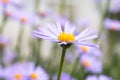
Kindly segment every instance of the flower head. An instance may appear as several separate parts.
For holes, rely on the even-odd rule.
[[[37,21],[38,19],[36,14],[35,16],[35,14],[31,12],[27,12],[23,10],[19,10],[15,8],[12,6],[8,5],[5,11],[5,15],[10,18],[18,21],[22,23],[23,24],[28,23],[26,24],[35,25]]]
[[[21,0],[0,0],[0,3],[3,4],[8,4],[13,5],[17,7],[19,7],[23,6],[23,1]]]
[[[26,80],[26,73],[27,73],[25,68],[24,67],[24,66],[18,64],[14,64],[12,65],[7,67],[4,72],[5,72],[5,80]]]
[[[116,20],[108,19],[106,19],[104,23],[105,27],[110,30],[116,31],[120,31],[120,21]]]
[[[87,72],[96,73],[100,73],[102,70],[102,62],[101,61],[96,59],[95,57],[87,55],[83,55],[82,57],[81,55],[80,62]]]
[[[76,55],[81,57],[81,55],[88,54],[86,55],[94,56],[100,58],[102,55],[101,51],[100,50],[100,49],[94,47],[82,45],[79,45],[77,46]]]
[[[85,29],[84,31],[77,35],[74,34],[75,30],[75,27],[71,27],[68,22],[67,24],[66,22],[65,27],[61,28],[63,27],[58,23],[56,25],[52,24],[47,24],[47,28],[45,27],[39,27],[39,28],[38,30],[34,30],[33,33],[33,34],[35,37],[44,39],[49,40],[56,42],[57,42],[64,45],[71,44],[76,44],[83,45],[81,44],[86,45],[93,46],[93,44],[87,43],[86,44],[86,40],[92,39],[97,37],[97,35],[94,30],[93,30],[89,28]]]
[[[39,66],[35,67],[36,66],[32,63],[33,64],[28,64],[27,75],[28,73],[28,79],[33,80],[49,80],[49,76],[48,75],[42,68],[42,67]]]

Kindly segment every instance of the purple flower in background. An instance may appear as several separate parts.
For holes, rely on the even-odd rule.
[[[47,28],[45,27],[39,27],[38,30],[34,30],[33,33],[33,34],[35,37],[44,39],[56,42],[60,44],[65,44],[63,45],[71,44],[84,45],[93,46],[93,44],[85,42],[88,40],[95,38],[97,38],[97,36],[96,32],[92,29],[88,28],[84,30],[84,31],[77,35],[74,35],[75,27],[74,27],[70,25],[68,24],[70,23],[66,23],[65,26],[65,28],[64,26],[62,30],[62,26],[58,23],[56,25],[54,24],[47,24]]]
[[[26,65],[29,67],[25,67],[28,69],[26,71],[28,75],[28,80],[49,80],[49,76],[48,75],[42,68],[42,67],[39,66],[35,67],[35,65],[33,63],[31,64]]]
[[[0,4],[4,4],[2,5],[6,4],[5,5],[7,4],[12,5],[19,7],[23,6],[23,0],[0,0]]]
[[[101,57],[102,55],[101,51],[97,48],[89,46],[82,45],[78,45],[77,48],[77,50],[76,55],[79,56],[86,54],[89,55],[97,57]]]
[[[34,14],[30,12],[22,11],[24,10],[19,10],[9,5],[8,5],[5,11],[6,16],[8,16],[8,17],[19,21],[24,24],[25,23],[27,23],[31,25],[35,25],[37,21],[38,20],[37,15]]]
[[[111,80],[113,79],[109,77],[104,75],[97,76],[95,75],[91,75],[89,76],[84,80]]]
[[[108,19],[106,19],[104,23],[105,28],[110,29],[108,30],[120,31],[120,21],[116,20]]]
[[[86,55],[85,54],[81,56],[80,60],[80,64],[82,64],[82,65],[85,69],[85,71],[93,73],[101,73],[102,71],[102,62],[100,60],[96,59],[97,58],[92,56]]]
[[[73,78],[72,79],[70,75],[64,72],[62,72],[61,76],[61,80],[77,80]],[[57,80],[57,75],[53,76],[53,79],[51,80]]]
[[[27,73],[25,68],[23,67],[25,66],[14,64],[13,65],[6,67],[4,72],[5,78],[5,80],[26,80],[26,77]]]

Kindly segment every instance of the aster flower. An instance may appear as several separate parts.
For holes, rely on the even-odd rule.
[[[27,72],[27,73],[26,77],[27,75],[27,80],[49,80],[49,76],[48,75],[43,69],[43,68],[39,66],[35,67],[35,64],[32,62],[28,62],[24,64],[24,68],[25,68]]]
[[[27,76],[26,72],[27,73],[25,68],[23,67],[25,66],[17,65],[18,64],[13,64],[13,65],[6,67],[4,72],[5,78],[5,80],[26,80],[26,74]]]
[[[104,23],[105,28],[110,30],[119,31],[120,31],[120,21],[116,20],[108,19],[106,19]]]
[[[72,44],[85,45],[93,46],[93,44],[87,43],[86,44],[86,40],[89,40],[97,37],[97,35],[93,30],[89,29],[88,28],[84,30],[84,31],[77,35],[74,35],[75,27],[72,27],[68,24],[70,23],[66,23],[64,27],[62,27],[58,22],[56,25],[52,24],[47,24],[47,26],[48,28],[43,27],[39,27],[39,29],[34,31],[33,30],[33,35],[38,38],[40,38],[53,41],[56,42],[60,44],[63,50],[62,49],[62,54],[59,68],[57,80],[60,80],[61,76],[60,78],[62,70],[64,61],[64,59],[67,48],[69,48]]]
[[[27,23],[31,25],[35,25],[37,20],[38,20],[37,15],[34,14],[34,13],[23,11],[25,10],[19,10],[9,5],[8,5],[5,11],[5,15],[10,18],[21,22],[22,24]]]
[[[89,46],[81,45],[79,45],[77,46],[76,55],[81,57],[82,55],[86,54],[92,56],[94,56],[100,58],[102,56],[102,52],[97,48]]]
[[[102,71],[102,62],[94,57],[92,56],[87,55],[83,55],[82,57],[81,55],[80,62],[85,69],[85,71],[93,73],[101,73]]]
[[[93,39],[93,38],[97,38],[97,35],[95,31],[89,28],[85,29],[84,31],[77,35],[74,35],[75,27],[72,27],[68,24],[70,23],[66,23],[64,28],[62,29],[60,24],[58,22],[56,25],[52,24],[47,24],[47,26],[48,28],[43,27],[39,27],[39,29],[34,31],[33,30],[33,34],[35,37],[49,40],[60,43],[61,44],[67,45],[68,44],[73,44],[86,45],[93,46],[93,44],[87,43],[86,44],[86,40]]]
[[[49,80],[49,76],[48,75],[42,68],[42,67],[39,66],[35,67],[36,66],[32,63],[33,64],[28,64],[28,67],[25,67],[28,69],[26,70],[28,75],[28,80]]]
[[[97,76],[95,75],[91,75],[89,76],[84,80],[112,80],[112,78],[104,75]]]
[[[73,78],[68,74],[64,72],[62,72],[61,79],[62,80],[77,80]],[[54,76],[53,76],[52,80],[57,80],[57,75],[56,75]]]
[[[21,7],[23,4],[22,0],[0,0],[0,3],[4,5],[9,4],[19,7]]]

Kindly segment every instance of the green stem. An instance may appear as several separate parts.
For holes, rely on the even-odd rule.
[[[63,47],[61,59],[59,67],[58,75],[57,76],[57,80],[60,80],[62,70],[64,61],[64,59],[67,48]]]

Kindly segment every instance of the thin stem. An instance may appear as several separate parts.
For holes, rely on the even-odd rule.
[[[60,80],[62,70],[64,61],[64,59],[67,48],[63,47],[61,59],[59,67],[58,75],[57,76],[57,80]]]

